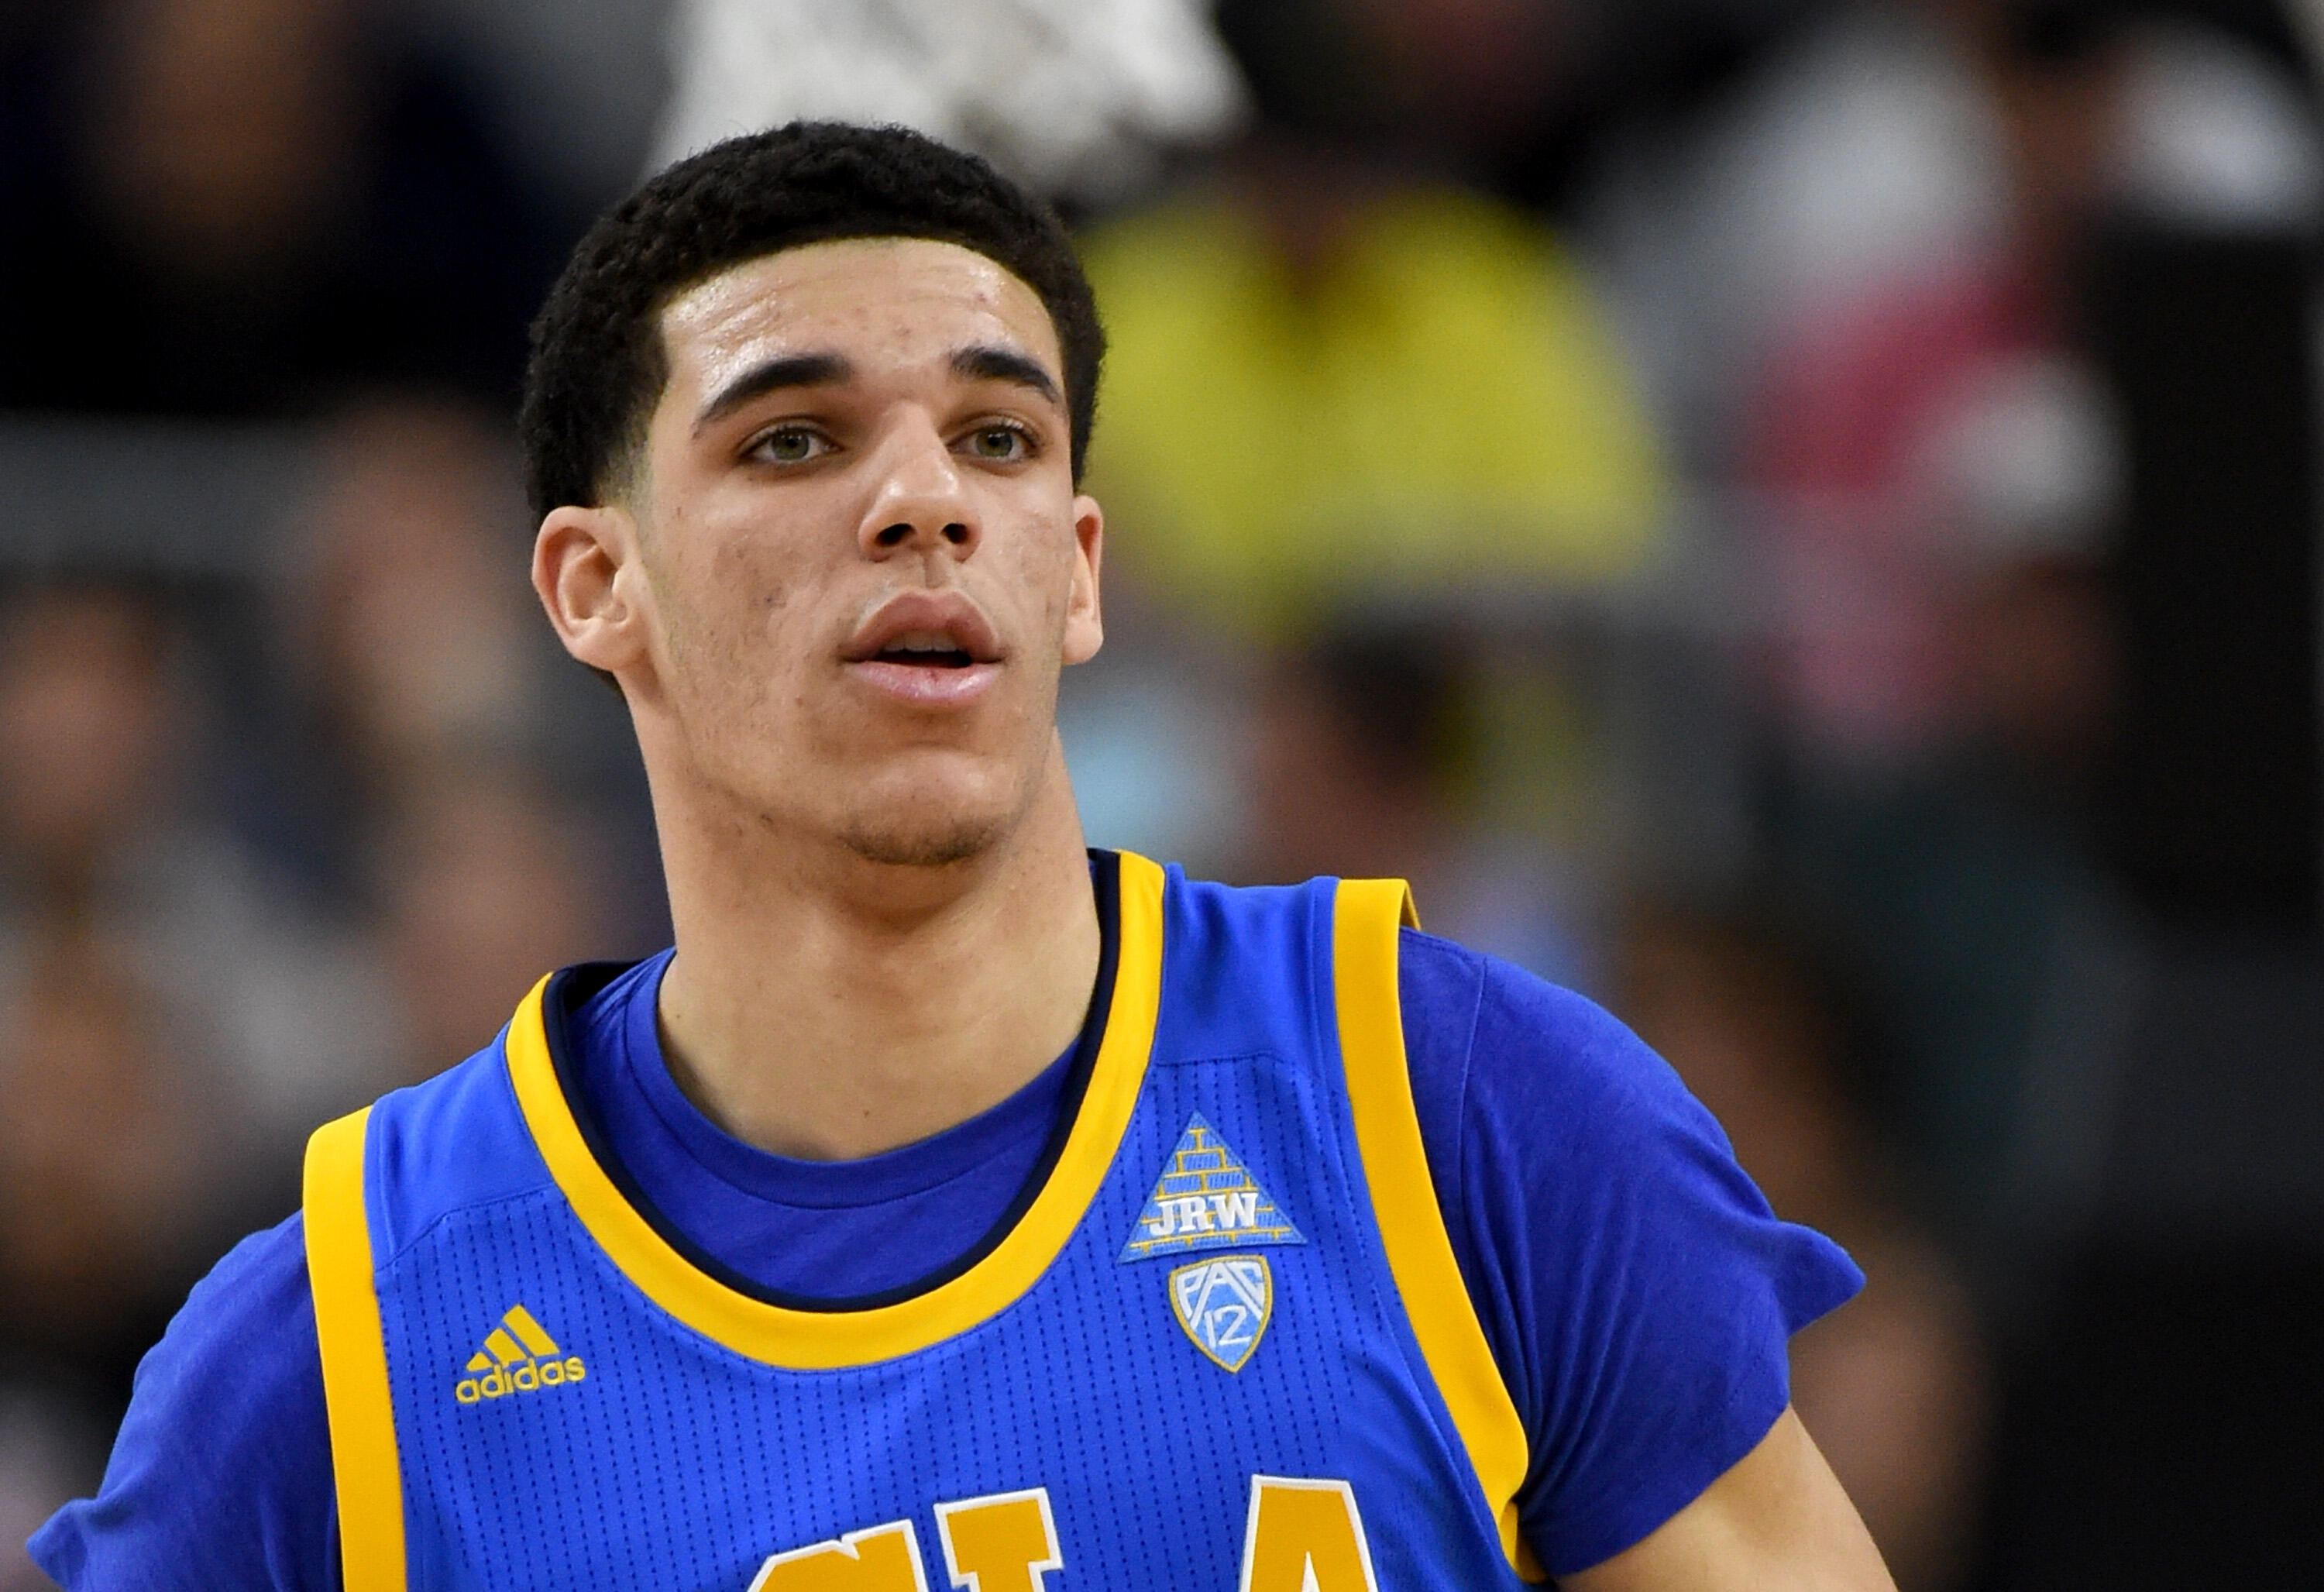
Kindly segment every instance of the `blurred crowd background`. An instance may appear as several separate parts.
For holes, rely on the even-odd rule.
[[[1108,651],[1067,680],[1064,733],[1092,838],[1248,882],[1330,873],[1410,877],[1428,925],[1593,994],[1653,1042],[1715,1110],[1778,1210],[1839,1236],[1870,1275],[1865,1297],[1794,1345],[1797,1402],[1910,1592],[2324,1585],[2324,608],[2317,0],[0,0],[0,1588],[39,1583],[14,1543],[97,1475],[138,1357],[222,1247],[292,1209],[302,1138],[317,1122],[476,1048],[548,967],[653,950],[668,934],[642,782],[618,702],[558,654],[531,601],[509,426],[529,315],[578,229],[655,164],[724,134],[807,114],[908,122],[977,149],[1052,195],[1081,235],[1113,338],[1092,477],[1110,512]]]

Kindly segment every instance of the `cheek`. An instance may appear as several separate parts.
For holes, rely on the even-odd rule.
[[[1040,615],[1043,634],[1060,633],[1071,612],[1075,548],[1069,531],[1062,537],[1054,535],[1028,538],[1019,545],[1008,572],[1008,581],[1027,594],[1028,604]]]
[[[730,612],[757,614],[778,612],[786,605],[788,587],[796,560],[780,555],[777,549],[761,539],[740,536],[720,539],[704,572],[708,595]]]
[[[798,617],[794,564],[763,545],[736,539],[727,543],[693,566],[675,573],[676,591],[665,590],[665,625],[676,656],[701,655],[723,675],[737,676],[722,683],[730,689],[765,677],[776,668],[786,649],[780,641],[785,627]],[[715,688],[723,682],[702,682]]]

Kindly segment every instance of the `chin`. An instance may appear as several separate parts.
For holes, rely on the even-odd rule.
[[[888,866],[939,869],[970,862],[1008,843],[1029,818],[1044,788],[1046,767],[990,753],[925,747],[856,769],[851,778],[835,775],[825,786],[825,801],[819,827],[862,860]]]
[[[1024,819],[1034,794],[1033,782],[1012,777],[1017,771],[991,761],[948,752],[904,758],[855,785],[834,828],[842,843],[863,860],[889,866],[936,869],[969,862],[1002,844]]]
[[[862,860],[887,866],[934,869],[948,867],[974,860],[998,846],[1010,826],[1004,817],[964,815],[947,823],[862,824],[842,831],[841,841]]]

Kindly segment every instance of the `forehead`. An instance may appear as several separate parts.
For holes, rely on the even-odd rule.
[[[859,239],[822,243],[788,249],[733,267],[677,296],[662,311],[660,325],[673,390],[714,391],[733,375],[768,358],[807,353],[838,353],[866,371],[945,362],[957,348],[997,345],[1028,354],[1054,373],[1060,370],[1059,341],[1046,308],[1032,288],[996,262],[958,244],[925,239]]]

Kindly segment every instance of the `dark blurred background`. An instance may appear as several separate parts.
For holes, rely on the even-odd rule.
[[[1839,1236],[1867,1268],[1866,1296],[1794,1344],[1796,1401],[1910,1591],[2324,1587],[2324,751],[2318,245],[2324,218],[2313,0],[0,0],[0,1589],[40,1584],[15,1542],[97,1475],[138,1357],[225,1245],[289,1211],[311,1127],[484,1044],[535,976],[559,962],[650,952],[668,935],[642,783],[618,703],[558,655],[532,603],[509,427],[528,316],[579,228],[653,165],[725,133],[808,114],[908,122],[980,150],[1055,198],[1081,232],[1113,340],[1092,483],[1110,510],[1109,649],[1067,682],[1064,733],[1092,838],[1251,882],[1325,872],[1410,877],[1429,926],[1593,994],[1653,1042],[1715,1110],[1778,1210]]]

